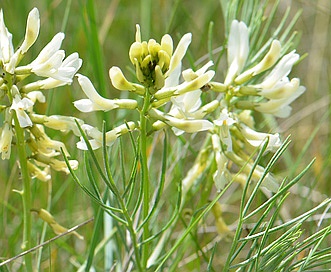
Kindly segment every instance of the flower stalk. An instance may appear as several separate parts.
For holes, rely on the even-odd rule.
[[[32,225],[31,220],[31,179],[30,174],[28,168],[28,163],[24,135],[24,130],[20,126],[16,113],[14,113],[13,116],[15,127],[17,143],[17,149],[18,153],[21,176],[23,187],[21,193],[23,204],[23,238],[22,249],[25,250],[31,248],[31,229]],[[25,254],[25,262],[27,272],[33,271],[32,266],[32,261],[31,254]]]
[[[150,189],[149,180],[148,158],[147,151],[147,114],[150,104],[150,95],[149,90],[147,87],[145,93],[143,106],[140,112],[140,144],[141,148],[140,152],[141,160],[142,180],[143,192],[143,220],[148,217],[149,209],[149,202],[150,204],[149,193]],[[148,245],[143,243],[142,248],[142,261],[143,267],[146,267],[149,254],[148,253]],[[143,227],[143,241],[149,238],[149,225],[145,224]]]

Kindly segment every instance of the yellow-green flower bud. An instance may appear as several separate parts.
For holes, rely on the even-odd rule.
[[[158,54],[158,53],[161,49],[161,45],[157,43],[154,39],[150,39],[148,42],[148,51],[150,56],[154,59]]]
[[[170,56],[166,51],[162,50],[158,51],[158,57],[159,61],[158,64],[164,73],[168,69],[170,62],[170,58],[171,54]]]
[[[160,89],[164,86],[165,80],[164,76],[163,75],[162,71],[159,65],[156,65],[155,70],[155,84],[156,90]]]
[[[140,85],[129,82],[125,77],[119,67],[113,66],[109,71],[109,76],[111,80],[112,84],[116,89],[121,90],[125,90],[134,92],[140,95],[144,94],[144,87]]]
[[[140,60],[142,56],[143,52],[143,48],[142,44],[138,42],[134,42],[131,46],[129,52],[129,56],[132,63],[133,64],[135,64],[135,59]]]
[[[228,90],[228,86],[224,85],[226,84],[215,82],[209,82],[208,84],[211,90],[217,92],[226,92]]]
[[[131,46],[129,52],[129,56],[136,69],[136,74],[138,81],[155,92],[161,89],[165,85],[165,80],[169,75],[180,63],[184,55],[191,40],[191,34],[184,35],[173,55],[173,42],[171,37],[167,34],[162,37],[161,44],[152,39],[147,42],[141,40],[140,28],[137,24],[136,35],[136,41]]]

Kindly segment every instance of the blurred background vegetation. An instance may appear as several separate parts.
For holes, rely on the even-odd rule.
[[[166,32],[173,36],[176,45],[181,36],[188,32],[193,32],[193,41],[190,47],[188,56],[185,60],[187,65],[193,65],[196,60],[206,56],[208,45],[208,31],[210,22],[214,23],[211,48],[217,50],[224,42],[224,26],[220,2],[216,0],[142,0],[138,1],[120,0],[107,1],[103,0],[43,0],[0,0],[0,6],[3,10],[7,28],[13,35],[14,46],[18,46],[24,37],[27,15],[34,6],[39,9],[41,20],[41,28],[39,37],[35,45],[30,49],[26,60],[32,60],[46,43],[59,31],[65,32],[66,36],[62,47],[67,53],[78,52],[84,63],[79,72],[90,77],[101,94],[109,98],[121,95],[118,91],[113,89],[108,78],[108,71],[111,66],[120,66],[129,78],[131,66],[128,56],[129,47],[134,40],[135,24],[140,23],[143,39],[153,38],[159,40]],[[293,103],[293,114],[287,119],[279,121],[278,131],[282,132],[283,138],[291,134],[292,143],[287,154],[280,164],[279,171],[285,176],[295,174],[288,173],[288,169],[298,172],[316,156],[316,161],[312,169],[293,190],[293,196],[287,205],[289,217],[297,215],[320,202],[327,196],[331,196],[331,137],[330,133],[331,53],[331,0],[282,0],[277,13],[277,19],[271,29],[270,36],[289,6],[292,18],[299,9],[302,13],[295,26],[301,36],[301,40],[297,47],[297,52],[301,55],[308,53],[307,57],[295,68],[291,75],[301,79],[301,84],[307,87],[306,93]],[[52,213],[60,223],[69,227],[82,222],[93,216],[93,204],[74,183],[71,177],[55,172],[51,183],[33,182],[33,207],[46,208],[49,204]],[[12,190],[21,188],[17,164],[14,157],[10,162],[0,161],[0,254],[0,258],[9,258],[20,252],[21,231],[22,221],[20,196]],[[51,258],[53,271],[58,271],[62,264],[84,259],[93,227],[91,223],[78,231],[85,236],[85,241],[80,241],[71,236],[60,239],[44,250],[45,268],[49,265]],[[41,105],[39,111],[51,114],[69,115],[92,120],[96,117],[80,113],[74,109],[72,102],[84,96],[76,81],[73,86],[65,87],[48,93],[47,105]],[[75,158],[82,159],[82,153],[75,150],[75,139],[70,135],[54,135],[67,140],[70,154]],[[35,241],[39,240],[42,223],[36,216],[33,220]],[[122,117],[111,113],[107,115],[108,122]],[[219,66],[218,78],[222,80],[222,70]],[[53,233],[47,230],[47,238],[53,237]]]

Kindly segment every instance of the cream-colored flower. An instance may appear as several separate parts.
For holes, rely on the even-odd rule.
[[[241,74],[237,77],[234,80],[236,84],[240,84],[248,80],[252,77],[257,75],[265,71],[274,65],[278,60],[280,55],[281,49],[281,45],[279,41],[277,40],[273,40],[271,44],[271,46],[268,52],[262,60],[257,64],[253,67],[247,70]]]
[[[45,165],[49,165],[53,170],[57,171],[61,171],[67,174],[71,173],[70,172],[67,166],[65,161],[61,161],[53,157],[51,157],[41,153],[38,153],[34,155],[33,158],[35,160],[39,163],[41,163]],[[75,170],[78,168],[78,161],[76,160],[69,160],[69,164],[72,169]]]
[[[240,131],[241,133],[249,144],[254,147],[258,147],[262,145],[264,141],[268,138],[268,144],[266,150],[266,151],[270,151],[274,152],[275,151],[281,146],[281,142],[280,137],[278,133],[274,134],[270,134],[266,133],[258,132],[241,123],[240,126]]]
[[[187,128],[184,130],[180,130],[179,127],[180,123],[176,119],[182,120],[188,124],[193,124],[192,121],[196,120],[202,124],[204,124],[199,131],[207,129],[209,127],[210,121],[202,122],[204,117],[209,113],[215,110],[219,106],[219,102],[215,100],[201,107],[201,99],[200,97],[202,93],[201,89],[197,89],[182,94],[171,97],[172,106],[169,112],[165,115],[164,115],[168,125],[172,122],[172,123],[177,122],[177,125],[172,128],[175,134],[179,135],[185,132],[188,132]],[[194,80],[205,74],[209,67],[213,65],[213,62],[209,62],[201,68],[195,72],[191,69],[183,71],[183,77],[186,82]],[[174,89],[178,83],[179,77],[177,74],[180,71],[174,71],[170,78],[170,82],[167,82],[164,88],[173,88],[169,85],[173,83]],[[162,126],[161,121],[158,121],[153,124],[154,129],[160,129]],[[157,114],[160,112],[159,111],[153,112]],[[156,96],[160,93],[157,91]]]
[[[66,148],[63,142],[58,141],[50,139],[47,135],[44,130],[44,127],[41,125],[35,125],[30,129],[31,135],[31,141],[34,140],[36,152],[41,153],[50,157],[59,156],[62,149],[63,151],[66,156],[69,156],[69,153]]]
[[[237,20],[233,20],[231,26],[228,39],[228,56],[227,54],[228,66],[229,66],[226,78],[224,82],[226,86],[227,85],[231,84],[234,79],[243,69],[247,59],[249,51],[249,34],[247,26],[244,22],[238,22]]]
[[[26,112],[24,111],[30,109],[34,104],[31,100],[25,97],[26,98],[21,99],[20,95],[18,94],[17,93],[13,99],[12,106],[11,104],[10,110],[14,110],[16,113],[20,126],[23,128],[32,126],[32,122],[30,118]]]
[[[0,60],[2,64],[5,64],[9,62],[14,53],[14,50],[12,42],[12,35],[8,30],[5,25],[3,16],[3,12],[1,8],[0,13]]]
[[[52,85],[59,86],[71,83],[74,75],[78,70],[81,66],[82,62],[77,53],[74,53],[65,58],[65,54],[64,50],[60,50],[61,45],[64,38],[64,33],[57,33],[53,38],[40,52],[36,59],[26,66],[19,67],[15,70],[19,73],[27,73],[30,71],[38,76],[50,78],[52,79],[42,85]]]
[[[259,102],[255,104],[255,110],[260,112],[272,114],[276,116],[276,117],[285,118],[289,116],[292,109],[289,105],[296,99],[305,92],[306,88],[300,85],[300,79],[295,78],[290,81],[286,76],[277,82],[269,89],[262,89],[259,94],[270,100],[266,102]]]
[[[251,68],[243,72],[242,71],[247,61],[248,56],[249,52],[249,32],[248,28],[244,22],[238,22],[237,20],[233,20],[231,25],[228,42],[228,64],[229,68],[224,82],[224,86],[217,84],[211,85],[216,91],[220,91],[222,92],[225,86],[228,86],[234,82],[235,84],[239,85],[247,81],[253,77],[267,70],[275,64],[278,60],[280,55],[281,49],[281,43],[277,40],[273,40],[269,50],[264,57],[259,63],[255,65]]]
[[[35,42],[39,34],[40,24],[39,12],[37,8],[33,8],[30,12],[28,16],[25,37],[22,44],[19,49],[23,55],[24,55]]]
[[[28,93],[27,92],[27,96],[34,104],[37,101],[41,103],[45,103],[46,101],[46,99],[44,95],[41,91],[33,91]]]
[[[230,132],[230,128],[233,124],[237,123],[236,119],[231,115],[225,107],[220,114],[219,118],[213,121],[213,122],[215,126],[220,128],[220,133],[219,131],[220,138],[222,142],[226,147],[226,151],[232,152],[232,140]]]
[[[134,122],[129,122],[125,124],[123,124],[105,133],[105,141],[107,146],[111,146],[116,140],[119,137],[135,129],[136,125]],[[88,140],[93,150],[101,147],[103,142],[103,133],[101,132],[96,128],[92,126],[85,124],[81,126],[87,137],[92,138]],[[84,150],[88,150],[87,144],[86,143],[83,138],[82,136],[80,140],[77,144],[76,143],[78,149]]]
[[[43,170],[38,167],[34,164],[29,161],[27,162],[29,171],[30,175],[31,173],[32,178],[35,178],[42,181],[46,182],[50,180],[51,180],[50,167],[48,166],[44,167],[44,169]]]
[[[102,97],[98,94],[90,80],[86,77],[82,75],[78,74],[78,81],[82,89],[88,98],[89,99],[82,99],[74,102],[74,106],[79,110],[83,112],[88,112],[100,110],[107,111],[112,110],[117,108],[134,109],[136,108],[138,104],[136,100],[128,99],[113,99],[115,100],[107,99]]]
[[[39,13],[37,8],[33,8],[28,15],[24,39],[15,52],[12,42],[12,35],[7,29],[4,22],[2,9],[0,12],[0,69],[2,72],[0,79],[0,99],[5,101],[1,106],[1,110],[5,115],[5,120],[0,131],[1,135],[0,146],[2,157],[8,159],[10,155],[12,140],[21,128],[18,127],[24,128],[24,139],[29,149],[29,161],[28,165],[31,176],[45,181],[50,179],[49,173],[38,167],[46,167],[53,164],[53,169],[68,172],[63,161],[61,162],[55,158],[60,155],[62,149],[67,157],[69,154],[63,142],[53,140],[44,132],[44,125],[61,130],[73,130],[78,136],[80,134],[73,118],[64,119],[35,114],[33,106],[36,102],[45,103],[46,99],[41,90],[55,87],[71,83],[74,75],[83,63],[76,52],[65,58],[65,52],[59,49],[65,34],[59,33],[44,47],[36,58],[29,64],[23,66],[19,66],[20,62],[34,43],[39,35],[40,25]],[[23,80],[33,74],[44,77],[45,79],[23,85]],[[71,161],[73,167],[76,168],[77,162]],[[13,122],[17,118],[18,122]]]
[[[119,67],[113,66],[109,71],[109,75],[112,84],[116,89],[124,91],[130,91],[138,94],[139,95],[143,95],[145,91],[144,87],[141,85],[130,82],[126,79],[121,70]]]
[[[293,66],[299,59],[299,55],[293,51],[289,53],[285,55],[284,55],[278,63],[267,76],[263,81],[262,83],[253,85],[252,86],[259,89],[270,89],[276,86],[280,81],[284,80],[288,76],[291,71]]]
[[[4,63],[5,70],[10,73],[13,74],[15,68],[18,64],[24,55],[35,42],[39,34],[40,25],[39,12],[37,8],[33,8],[28,15],[27,24],[25,36],[22,44],[17,50],[15,53],[11,55],[10,60],[8,60],[8,63]]]
[[[150,116],[159,120],[163,122],[172,127],[176,135],[179,135],[183,133],[183,132],[192,133],[209,130],[209,129],[213,128],[213,125],[210,121],[201,119],[182,119],[174,117],[168,114],[164,113],[159,110],[152,108],[149,112]]]

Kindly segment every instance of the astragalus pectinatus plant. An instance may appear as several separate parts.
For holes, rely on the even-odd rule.
[[[327,198],[313,206],[302,207],[299,213],[292,213],[295,202],[288,201],[313,162],[305,166],[294,164],[292,168],[284,162],[289,158],[290,137],[280,131],[277,122],[293,116],[292,103],[305,93],[304,80],[290,74],[292,70],[303,58],[295,47],[299,44],[298,34],[293,29],[299,13],[288,23],[289,10],[275,23],[279,2],[238,0],[234,1],[219,1],[224,20],[222,26],[210,24],[204,50],[196,61],[191,50],[200,39],[189,32],[183,35],[160,34],[160,38],[145,38],[144,31],[150,32],[143,20],[135,26],[135,37],[129,48],[126,69],[113,66],[107,72],[113,89],[109,93],[105,84],[92,78],[102,79],[103,68],[99,49],[103,38],[96,33],[93,1],[87,1],[84,14],[86,34],[94,43],[89,64],[94,63],[93,73],[79,71],[83,63],[76,52],[66,57],[64,50],[60,49],[65,34],[60,32],[34,57],[28,51],[38,39],[40,24],[38,8],[33,8],[28,16],[25,36],[18,47],[14,49],[12,37],[5,24],[2,9],[0,16],[0,57],[1,129],[0,150],[2,159],[18,165],[21,188],[14,190],[22,196],[22,254],[15,256],[5,256],[0,268],[28,271],[42,271],[45,266],[50,270],[85,271],[304,271],[316,269],[327,269],[330,265],[330,249],[327,245],[331,229],[326,222],[326,214],[331,201]],[[81,224],[70,230],[62,226],[61,216],[51,216],[51,206],[38,199],[38,180],[53,184],[68,176],[84,204],[91,199],[93,218],[85,218],[86,223],[93,221],[93,226],[82,235],[75,231]],[[45,104],[48,90],[71,84],[77,80],[77,85],[70,88],[75,92],[72,110],[59,109],[55,116],[39,109],[39,104]],[[58,258],[44,248],[57,242],[58,252],[63,247],[72,257]],[[223,44],[213,45],[213,37],[224,27]],[[69,132],[77,139],[76,148],[70,145],[62,135]],[[61,237],[71,233],[75,234],[68,243],[59,243]],[[43,229],[38,230],[35,214],[45,222]],[[45,242],[47,226],[55,238]],[[142,15],[150,8],[147,2],[142,1]],[[316,224],[310,224],[317,212],[321,213]],[[51,98],[61,100],[56,90]],[[67,195],[62,201],[69,203],[71,195]],[[59,170],[70,176],[56,175]],[[78,222],[70,215],[69,223]]]

